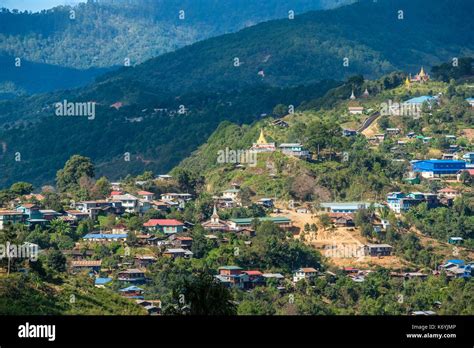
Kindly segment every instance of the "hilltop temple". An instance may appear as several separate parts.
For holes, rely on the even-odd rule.
[[[260,133],[260,135],[256,143],[253,143],[251,150],[258,152],[274,152],[276,149],[275,143],[268,143],[265,137],[262,129]]]
[[[414,76],[416,77],[412,78],[410,74],[410,82],[420,82],[422,83],[430,80],[430,76],[424,72],[424,68],[422,66],[421,69],[419,73]]]

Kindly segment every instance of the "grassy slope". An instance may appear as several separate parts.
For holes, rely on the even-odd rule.
[[[142,315],[146,314],[145,310],[137,306],[130,300],[125,299],[107,289],[94,288],[92,281],[89,283],[84,283],[82,279],[65,278],[62,284],[58,285],[42,281],[35,283],[27,278],[18,274],[13,274],[9,276],[0,275],[0,315],[64,315]],[[71,295],[75,296],[75,302],[71,304]]]

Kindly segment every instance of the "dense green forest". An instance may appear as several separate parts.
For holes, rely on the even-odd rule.
[[[286,17],[290,9],[298,13],[332,7],[351,1],[270,0],[265,2],[240,0],[203,0],[198,2],[189,0],[184,1],[168,0],[154,1],[138,0],[136,1],[105,1],[81,3],[74,7],[61,6],[35,13],[4,10],[0,13],[0,51],[32,61],[75,68],[108,67],[123,64],[124,58],[129,57],[134,65],[161,54],[206,38],[238,30],[244,27],[271,19]],[[184,19],[179,18],[180,10],[184,11]],[[75,11],[72,17],[70,10]]]
[[[26,94],[31,94],[76,87],[93,82],[94,78],[108,69],[128,64],[135,65],[162,54],[207,38],[241,29],[270,19],[286,17],[290,10],[298,14],[311,10],[335,7],[352,1],[348,0],[335,1],[325,0],[294,0],[248,1],[244,0],[164,1],[137,0],[132,2],[128,1],[106,1],[81,3],[74,7],[60,6],[37,13],[22,12],[14,10],[0,9],[0,49],[1,65],[6,68],[0,72],[0,100]],[[21,58],[22,67],[15,66],[15,58]]]

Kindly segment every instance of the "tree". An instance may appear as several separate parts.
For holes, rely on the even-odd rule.
[[[472,184],[473,180],[469,172],[465,170],[460,175],[460,182],[461,182],[466,185]]]
[[[186,279],[173,291],[174,297],[178,302],[178,305],[168,310],[175,314],[204,315],[235,315],[237,311],[230,292],[226,287],[219,283],[210,275],[205,272],[199,272],[197,275],[192,277],[191,280]]]
[[[64,272],[66,269],[66,258],[62,253],[61,251],[57,250],[52,250],[52,251],[48,253],[46,262],[48,267],[53,270],[59,272]]]
[[[45,208],[54,210],[60,212],[63,210],[63,206],[61,202],[61,198],[60,195],[54,192],[47,192],[45,193],[44,194],[44,199],[42,202]]]
[[[322,225],[325,231],[330,225],[331,227],[331,219],[328,214],[323,214],[320,216],[320,220]]]
[[[80,187],[80,181],[82,177],[89,178],[94,178],[94,166],[89,158],[78,155],[73,155],[66,163],[63,169],[59,170],[57,173],[56,179],[57,187],[60,192],[64,192],[78,190]]]
[[[281,117],[287,115],[288,113],[288,108],[286,105],[282,104],[277,104],[273,109],[273,115],[277,117]]]
[[[33,191],[34,188],[32,184],[25,182],[16,182],[18,183],[14,183],[10,188],[10,191],[14,194],[18,196],[18,195],[22,195],[29,194]]]

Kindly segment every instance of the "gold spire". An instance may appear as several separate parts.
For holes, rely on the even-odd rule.
[[[424,69],[422,65],[419,75],[421,77],[425,77],[426,75],[424,71]]]
[[[408,89],[410,87],[411,83],[409,78],[408,77],[407,75],[405,82],[405,85]]]
[[[267,144],[267,142],[264,135],[263,130],[262,128],[260,134],[258,141],[257,139],[257,144],[261,145],[263,144]]]

